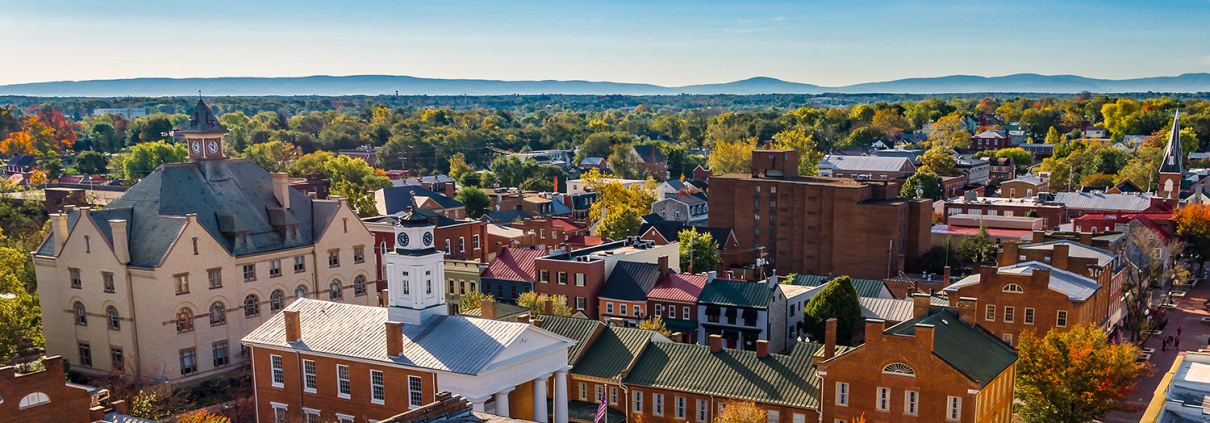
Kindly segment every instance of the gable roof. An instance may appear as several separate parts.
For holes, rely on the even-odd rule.
[[[535,259],[549,254],[545,248],[536,249],[528,248],[512,248],[506,247],[497,257],[490,262],[486,270],[481,274],[481,278],[490,278],[517,281],[535,282]]]
[[[609,276],[597,297],[627,301],[646,301],[648,292],[652,290],[661,275],[658,264],[627,261],[618,261]]]
[[[606,325],[598,336],[586,348],[583,356],[572,369],[572,373],[593,377],[612,379],[619,379],[625,370],[629,369],[637,357],[644,349],[649,342],[672,342],[655,331]]]
[[[667,160],[655,145],[634,145],[633,148],[641,161],[645,163],[655,163],[666,162]]]
[[[1048,283],[1048,289],[1067,295],[1070,300],[1081,301],[1086,301],[1102,286],[1092,279],[1043,263],[1035,261],[1029,261],[1012,265],[1000,267],[995,270],[999,273],[1009,273],[1025,275],[1031,275],[1034,269],[1050,270],[1050,279]],[[981,279],[979,273],[967,277],[943,289],[947,292],[957,292],[959,288],[980,283]]]
[[[699,296],[698,302],[703,304],[764,309],[768,307],[773,291],[768,283],[762,282],[750,282],[725,279],[714,279],[704,286]]]
[[[945,308],[934,310],[925,316],[899,324],[885,331],[888,334],[914,336],[916,323],[934,325],[933,353],[968,378],[984,387],[1018,360],[1017,353],[998,339],[993,338],[981,330],[962,320],[950,310]]]
[[[679,242],[679,233],[684,230],[693,228],[699,232],[704,232],[709,233],[714,240],[719,244],[720,249],[727,249],[737,242],[732,229],[726,228],[699,227],[687,225],[680,221],[654,220],[659,219],[659,215],[648,215],[653,217],[652,221],[642,223],[638,232],[641,236],[645,234],[653,227],[667,242]]]
[[[899,322],[910,320],[913,318],[914,310],[914,302],[911,298],[897,299],[858,297],[863,319],[878,319]]]
[[[602,165],[600,164],[605,163],[605,159],[601,157],[585,157],[581,160],[580,165],[583,166],[588,165],[593,166]]]
[[[896,172],[900,171],[905,165],[911,168],[911,161],[903,157],[865,156],[829,155],[824,159],[833,165],[834,170],[845,171],[865,171]]]
[[[559,335],[576,341],[576,344],[568,348],[568,364],[576,365],[585,349],[595,334],[606,326],[602,321],[592,319],[573,317],[563,317],[547,315],[535,316],[533,320],[540,321],[543,329]]]
[[[430,315],[418,325],[403,324],[404,349],[400,357],[387,356],[386,337],[387,308],[340,303],[302,298],[289,305],[286,310],[299,311],[302,342],[286,343],[284,313],[278,313],[241,340],[246,343],[330,354],[462,374],[477,374],[484,370],[515,340],[525,332],[540,331],[567,343],[569,349],[574,341],[527,324],[456,316]]]
[[[1053,251],[1055,245],[1067,245],[1069,249],[1068,255],[1071,257],[1092,258],[1097,260],[1098,265],[1104,267],[1111,263],[1118,255],[1104,249],[1088,246],[1075,241],[1065,239],[1031,244],[1025,244],[1018,246],[1018,250],[1049,250]]]
[[[1075,192],[1056,193],[1053,202],[1065,204],[1067,208],[1074,209],[1113,210],[1136,211],[1141,212],[1151,207],[1151,201],[1150,196],[1130,194],[1079,193]]]
[[[851,283],[854,287],[859,297],[878,298],[885,286],[885,282],[880,280],[874,280],[850,278]],[[819,286],[825,284],[839,276],[822,276],[802,274],[796,274],[793,281],[791,283],[795,285],[808,286]]]
[[[15,155],[7,161],[6,166],[17,166],[26,167],[35,165],[37,157],[33,155]]]
[[[822,352],[822,345],[806,342],[797,343],[789,355],[770,354],[763,358],[757,357],[755,352],[725,348],[713,353],[708,346],[678,343],[650,342],[625,378],[624,384],[658,388],[690,393],[753,401],[761,403],[811,409],[818,408],[819,383],[812,357]],[[848,350],[845,346],[837,350]]]
[[[487,213],[485,213],[481,219],[489,223],[495,222],[497,219],[502,223],[508,223],[520,220],[528,219],[534,217],[526,211],[519,209],[515,209],[513,210],[498,211]]]
[[[665,277],[660,279],[648,294],[648,298],[667,300],[690,302],[697,302],[702,290],[709,279],[709,275],[701,274],[670,273]]]
[[[402,211],[406,211],[406,208],[413,205],[413,195],[417,197],[426,197],[432,200],[442,208],[450,208],[465,207],[465,204],[447,197],[439,193],[417,186],[397,186],[381,189],[381,197],[382,205],[385,209],[384,214],[394,214]]]

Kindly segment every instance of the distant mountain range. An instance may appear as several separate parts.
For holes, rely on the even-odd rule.
[[[0,85],[0,95],[56,97],[109,97],[142,96],[151,97],[196,95],[199,90],[206,96],[383,95],[398,93],[402,95],[463,95],[556,94],[587,95],[770,94],[879,93],[925,94],[960,93],[1075,93],[1085,91],[1097,93],[1144,92],[1210,92],[1210,73],[1195,73],[1171,77],[1153,77],[1119,80],[1097,79],[1068,75],[1019,74],[997,77],[959,75],[927,78],[915,78],[833,87],[791,82],[765,77],[757,77],[728,83],[665,87],[659,85],[585,81],[513,81],[454,79],[440,79],[379,75],[258,78],[246,77],[212,78],[141,78],[110,80],[69,81]]]

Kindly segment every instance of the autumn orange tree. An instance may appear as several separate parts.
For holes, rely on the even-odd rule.
[[[1176,234],[1186,245],[1185,252],[1188,258],[1204,266],[1204,261],[1208,256],[1207,251],[1210,247],[1210,205],[1192,203],[1178,210],[1173,216],[1173,220],[1176,224]]]
[[[1077,326],[1065,332],[1051,330],[1041,339],[1028,330],[1022,333],[1020,344],[1015,397],[1023,403],[1018,409],[1018,416],[1025,422],[1043,422],[1082,423],[1092,421],[1114,411],[1137,411],[1137,407],[1126,402],[1129,394],[1139,389],[1138,380],[1150,373],[1145,365],[1134,362],[1141,352],[1131,343],[1110,344],[1102,331],[1086,326]]]
[[[177,421],[177,423],[230,423],[230,419],[214,413],[204,410],[195,410],[181,416]]]
[[[767,423],[766,411],[750,401],[742,401],[728,400],[723,403],[722,410],[715,416],[714,423]]]

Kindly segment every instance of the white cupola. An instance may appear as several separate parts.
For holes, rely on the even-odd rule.
[[[395,250],[382,256],[386,269],[389,320],[409,324],[420,324],[424,317],[431,314],[445,315],[448,313],[443,282],[444,278],[444,252],[433,247],[435,225],[416,209],[410,209],[402,214],[394,227],[396,246]]]

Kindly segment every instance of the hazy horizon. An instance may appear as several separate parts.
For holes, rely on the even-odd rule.
[[[249,3],[229,0],[199,3],[116,0],[102,3],[59,0],[35,2],[0,0],[0,26],[13,42],[6,46],[10,65],[0,68],[0,85],[42,82],[152,78],[277,77],[372,75],[402,75],[425,78],[519,81],[572,80],[654,84],[669,87],[730,82],[761,76],[792,82],[831,86],[956,75],[998,76],[1018,74],[1069,75],[1114,80],[1210,72],[1210,52],[1203,24],[1210,16],[1210,2],[1203,0],[1147,4],[1125,1],[1029,1],[971,4],[955,1],[919,3],[898,1],[873,6],[827,1],[800,3],[790,1],[663,3],[628,1],[559,3],[551,2],[502,3],[477,0],[438,2],[372,0],[353,4],[310,0]]]

